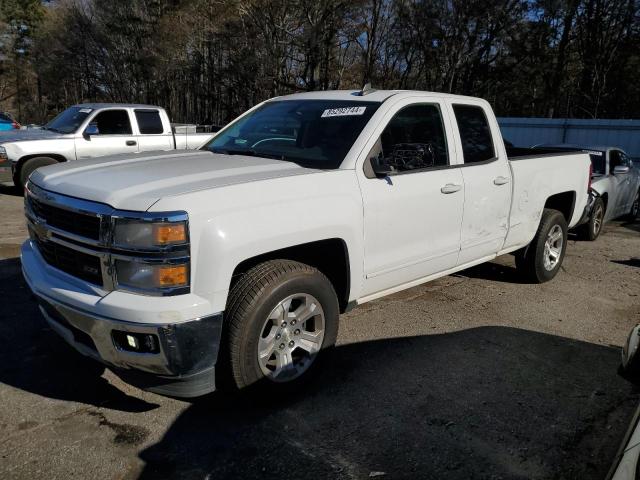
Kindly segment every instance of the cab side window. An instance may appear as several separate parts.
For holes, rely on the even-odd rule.
[[[449,164],[446,136],[439,106],[431,104],[416,104],[404,108],[394,115],[386,127],[374,149],[375,160],[386,164],[396,173],[419,170],[434,167],[445,166]]]
[[[481,162],[491,160],[496,156],[491,132],[487,118],[483,109],[477,105],[452,105],[460,134],[465,164]]]
[[[160,134],[164,133],[164,129],[159,111],[155,110],[135,110],[135,114],[141,134]]]
[[[91,121],[91,125],[97,127],[99,135],[131,135],[132,131],[128,113],[126,110],[107,110],[100,113]]]

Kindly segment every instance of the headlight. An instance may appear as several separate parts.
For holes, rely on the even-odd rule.
[[[0,147],[0,161],[4,161],[8,160],[8,158],[5,147],[1,146]]]
[[[187,214],[183,212],[170,212],[168,213],[149,213],[139,217],[134,214],[130,216],[113,216],[112,247],[115,271],[115,281],[117,288],[152,295],[163,295],[188,293],[190,284],[190,249]]]
[[[154,250],[158,247],[165,247],[175,245],[184,245],[188,243],[188,238],[186,221],[180,221],[166,222],[150,220],[148,221],[135,219],[120,218],[116,219],[113,243],[117,247]]]

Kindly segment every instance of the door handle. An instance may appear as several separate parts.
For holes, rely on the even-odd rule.
[[[500,176],[496,178],[495,178],[493,182],[494,184],[498,186],[507,184],[511,181],[510,180],[508,177]]]
[[[444,194],[449,194],[457,192],[461,190],[462,186],[458,184],[447,183],[445,186],[441,187],[441,192]]]
[[[137,142],[132,140],[128,140],[127,142],[126,140],[126,145],[129,146],[133,146],[137,145]]]

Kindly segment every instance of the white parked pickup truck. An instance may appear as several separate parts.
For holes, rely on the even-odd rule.
[[[224,128],[200,152],[167,152],[60,164],[35,170],[26,186],[25,205],[30,235],[21,252],[24,276],[51,327],[82,353],[108,365],[125,380],[153,391],[176,396],[198,396],[213,390],[223,377],[239,388],[263,383],[273,388],[304,378],[337,337],[339,314],[352,307],[513,252],[517,266],[531,283],[551,280],[560,269],[567,244],[567,228],[576,224],[584,212],[588,195],[590,157],[583,153],[530,154],[519,149],[519,157],[509,158],[490,104],[480,99],[419,91],[337,91],[304,93],[272,99],[253,108]]]
[[[197,149],[212,139],[212,134],[195,133],[184,127],[173,128],[165,110],[156,106],[144,105],[110,104],[83,104],[73,106],[62,112],[41,129],[16,130],[8,132],[0,132],[0,181],[13,181],[16,186],[22,188],[29,176],[36,168],[57,163],[120,154],[127,154],[163,150]]]

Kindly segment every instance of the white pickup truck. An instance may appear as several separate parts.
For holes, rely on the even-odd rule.
[[[491,107],[482,99],[415,91],[336,91],[304,93],[272,99],[254,107],[216,134],[213,140],[198,152],[158,153],[55,165],[35,170],[26,187],[25,204],[30,236],[21,249],[24,276],[51,327],[82,353],[106,364],[125,380],[153,391],[176,396],[198,396],[214,390],[223,377],[239,388],[263,383],[274,389],[306,377],[323,350],[335,344],[340,313],[354,306],[455,272],[508,253],[515,253],[517,266],[531,283],[551,280],[560,269],[567,244],[567,228],[576,224],[585,211],[590,177],[590,158],[584,153],[533,154],[521,149],[509,158]]]
[[[0,181],[13,181],[17,187],[22,188],[30,174],[37,168],[57,163],[120,154],[127,154],[163,150],[197,149],[212,138],[212,134],[192,132],[187,126],[173,128],[165,109],[150,105],[108,104],[83,104],[73,106],[63,111],[41,129],[16,130],[0,133]]]

